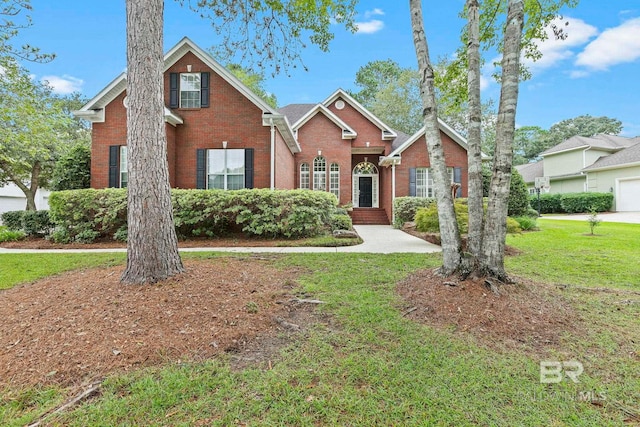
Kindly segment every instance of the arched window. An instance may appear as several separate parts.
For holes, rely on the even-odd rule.
[[[338,200],[340,199],[340,166],[336,163],[332,163],[330,166],[330,192],[335,195]]]
[[[373,164],[369,162],[362,162],[358,164],[354,167],[353,174],[355,175],[377,175],[378,171],[377,167]]]
[[[319,156],[314,159],[313,166],[313,190],[326,191],[326,161],[324,157]]]
[[[310,171],[309,164],[307,163],[302,163],[300,166],[300,188],[303,189],[309,189],[310,187]]]

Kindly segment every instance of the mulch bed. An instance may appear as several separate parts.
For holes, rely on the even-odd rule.
[[[165,363],[202,360],[224,353],[240,354],[254,337],[279,335],[290,323],[281,319],[291,319],[297,308],[291,302],[299,271],[274,269],[269,258],[250,256],[246,258],[217,258],[209,260],[185,262],[186,272],[160,284],[140,286],[119,284],[122,266],[82,270],[62,274],[0,292],[0,388],[53,384],[65,386],[83,384],[99,379],[110,373]],[[274,351],[262,348],[259,353],[269,357]]]

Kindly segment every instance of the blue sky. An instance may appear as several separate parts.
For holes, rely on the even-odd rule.
[[[543,60],[530,66],[535,76],[521,85],[517,119],[518,125],[535,125],[547,128],[558,121],[584,114],[617,118],[624,123],[623,136],[640,136],[640,0],[582,0],[577,8],[566,10],[563,15],[569,36],[565,42],[550,39],[542,44]],[[24,63],[37,79],[47,79],[58,92],[78,91],[91,98],[126,68],[124,0],[108,0],[100,2],[69,0],[32,0],[33,26],[22,31],[19,40],[40,47],[43,51],[56,53],[57,58],[49,64]],[[290,74],[267,79],[266,89],[276,94],[279,104],[321,102],[338,88],[353,89],[356,71],[370,61],[391,58],[406,67],[416,67],[416,59],[411,37],[408,1],[367,0],[359,2],[357,20],[360,29],[355,35],[338,26],[334,26],[335,38],[327,54],[312,46],[302,52],[303,60],[310,71],[290,70]],[[457,16],[465,0],[429,1],[423,1],[426,29],[432,60],[452,55],[458,44],[459,34],[464,22]],[[186,35],[206,50],[218,41],[210,23],[172,0],[166,0],[164,48],[168,49]],[[490,70],[486,68],[483,89],[483,99],[498,98],[500,89],[490,78]]]

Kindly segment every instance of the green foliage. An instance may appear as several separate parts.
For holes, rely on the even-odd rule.
[[[563,212],[561,205],[561,200],[562,194],[558,193],[540,193],[539,197],[540,205],[540,214],[553,213],[559,213]],[[531,206],[538,210],[538,195],[530,195],[530,202]]]
[[[263,73],[254,71],[243,67],[241,65],[231,63],[226,65],[226,68],[230,71],[244,84],[269,105],[274,108],[278,108],[277,99],[275,94],[267,92],[264,87],[265,77]]]
[[[86,144],[78,144],[73,147],[56,162],[53,172],[51,189],[55,191],[81,189],[90,188],[90,173],[91,151],[90,146]]]
[[[49,234],[53,226],[48,211],[42,210],[44,211],[12,211],[4,212],[1,216],[3,224],[11,231],[19,231],[23,233],[27,236],[36,236],[41,237]]]
[[[599,134],[603,134],[618,135],[622,130],[623,126],[620,120],[604,116],[598,117],[594,117],[587,114],[573,118],[560,121],[551,126],[549,130],[548,136],[550,147],[558,144],[574,136],[581,136],[590,137]]]
[[[522,230],[518,221],[515,219],[511,217],[507,217],[506,224],[507,233],[511,234],[520,233]]]
[[[5,226],[0,226],[0,242],[7,242],[16,241],[24,239],[25,235],[22,231],[17,231],[11,230]]]
[[[597,211],[593,210],[592,210],[589,217],[588,217],[587,221],[590,227],[590,234],[594,236],[594,229],[603,221],[597,216]]]
[[[524,231],[531,231],[536,229],[537,227],[537,223],[536,218],[529,216],[522,216],[513,218],[518,223],[520,228]]]
[[[394,214],[395,218],[393,226],[396,228],[401,228],[405,222],[411,222],[415,220],[416,214],[419,208],[425,208],[434,205],[435,207],[435,198],[407,197],[397,197],[394,202]]]
[[[434,203],[426,208],[419,208],[415,216],[416,230],[423,232],[430,232],[435,233],[439,232],[439,220],[438,216],[437,205]],[[454,204],[454,209],[460,233],[463,234],[468,231],[468,207],[466,203],[456,201]]]
[[[275,191],[264,189],[231,191],[215,190],[182,190],[176,189],[171,191],[174,210],[174,221],[178,237],[185,238],[203,236],[214,237],[233,231],[238,227],[246,234],[251,236],[296,238],[320,235],[332,226],[331,215],[337,204],[335,196],[326,192],[313,192],[305,190]],[[52,238],[58,241],[90,242],[97,239],[113,239],[124,241],[127,235],[127,216],[126,189],[85,190],[53,192],[49,200],[51,217],[58,228]]]
[[[510,186],[510,190],[508,202],[508,216],[521,216],[525,214],[529,208],[529,191],[520,173],[514,168],[512,171]]]
[[[352,230],[352,221],[351,217],[347,214],[331,214],[331,225],[332,231],[337,230]]]
[[[561,207],[564,213],[584,213],[593,211],[598,212],[604,212],[610,210],[613,202],[613,194],[608,192],[603,193],[589,192],[585,192],[581,193],[570,193],[562,194],[561,201]]]
[[[39,49],[24,42],[19,50],[11,42],[19,33],[21,29],[29,28],[32,24],[30,12],[32,8],[29,0],[0,0],[0,66],[4,66],[7,61],[17,59],[38,62],[49,62],[55,58],[55,54],[47,54],[41,53]]]

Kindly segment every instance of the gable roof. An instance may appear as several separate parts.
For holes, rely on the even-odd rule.
[[[439,130],[444,133],[448,136],[455,142],[467,151],[468,150],[468,146],[465,138],[463,137],[451,127],[444,122],[438,118]],[[389,155],[389,157],[399,155],[409,147],[420,138],[425,135],[425,127],[422,127],[421,129],[404,141],[396,146],[393,151]],[[487,157],[484,154],[483,157]]]
[[[382,133],[382,140],[390,140],[395,139],[398,135],[393,129],[384,123],[377,117],[357,101],[345,91],[342,89],[337,89],[334,93],[329,96],[322,104],[327,107],[340,98],[341,98],[349,104],[372,123],[380,129]]]
[[[205,64],[237,90],[263,112],[263,126],[270,126],[271,120],[281,133],[290,150],[294,153],[301,151],[298,143],[287,119],[254,93],[236,77],[206,52],[194,43],[186,36],[164,55],[164,73],[188,52],[192,53]],[[77,117],[100,123],[105,121],[104,108],[125,90],[127,85],[126,73],[122,73],[79,110],[74,112]],[[174,125],[182,123],[182,119],[169,109],[165,107],[165,121]]]
[[[318,114],[323,114],[337,126],[342,129],[342,139],[352,139],[357,137],[357,132],[326,107],[321,104],[316,104],[293,124],[293,130],[297,132],[301,127]]]
[[[544,177],[544,159],[537,162],[514,166],[522,176],[525,183],[534,183],[536,177]]]
[[[618,136],[602,134],[598,134],[591,137],[578,136],[574,136],[546,150],[540,154],[542,157],[560,153],[585,148],[583,149],[594,148],[614,152],[625,148],[640,142],[640,138],[627,138]]]
[[[639,140],[637,143],[608,156],[601,157],[591,165],[583,169],[585,171],[592,171],[610,169],[640,165],[640,141],[638,138],[634,138],[635,140]]]

